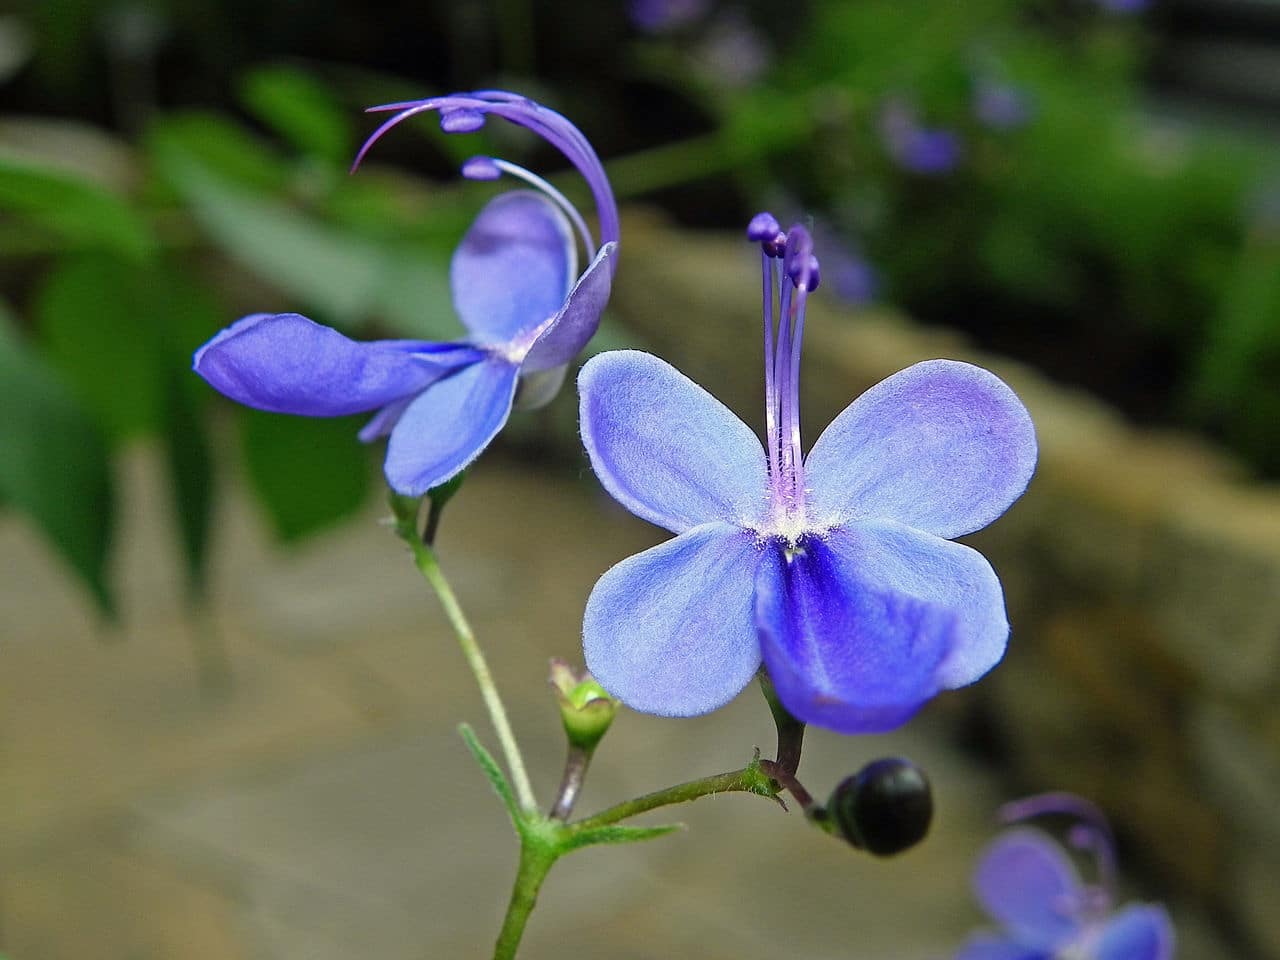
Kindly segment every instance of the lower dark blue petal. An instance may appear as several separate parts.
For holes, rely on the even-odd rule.
[[[1167,913],[1162,907],[1154,905],[1136,905],[1127,908],[1112,917],[1103,929],[1094,954],[1095,960],[1172,960],[1174,949],[1174,931]]]
[[[394,490],[408,496],[420,496],[454,476],[479,455],[507,422],[512,406],[518,373],[517,365],[493,357],[469,365],[431,385],[403,411],[391,432],[385,464],[385,476]]]
[[[955,634],[955,616],[948,608],[875,587],[860,579],[858,569],[848,563],[821,538],[812,536],[790,551],[779,540],[770,545],[758,569],[755,587],[755,612],[763,659],[782,704],[798,719],[843,733],[881,732],[901,725],[941,688],[937,670],[951,648]]]
[[[988,847],[975,870],[973,886],[985,910],[1017,940],[1048,950],[1077,938],[1082,928],[1081,910],[1084,900],[1084,887],[1071,861],[1058,845],[1037,829],[1020,827],[1005,832]]]
[[[406,396],[413,395],[475,353],[474,348],[412,341],[357,342],[297,314],[254,314],[225,329],[196,352],[192,368],[219,391],[240,403],[266,411],[312,416],[340,416],[379,408]]]

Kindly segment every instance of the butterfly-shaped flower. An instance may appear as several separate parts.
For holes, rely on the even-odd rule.
[[[975,934],[953,960],[1172,960],[1174,949],[1174,931],[1166,910],[1158,904],[1134,904],[1112,913],[1114,858],[1109,829],[1093,806],[1068,795],[1051,794],[1021,802],[1005,809],[1025,809],[1027,814],[1084,812],[1086,818],[1072,830],[1079,845],[1090,847],[1098,859],[1100,884],[1085,884],[1066,852],[1048,835],[1031,827],[1017,827],[1006,832],[986,849],[975,871],[974,888],[985,910],[1002,927],[1002,932]]]
[[[943,359],[916,364],[870,389],[834,420],[805,458],[801,451],[798,404],[799,361],[807,295],[817,286],[818,265],[803,227],[782,235],[775,218],[761,213],[747,232],[763,249],[767,450],[747,426],[703,389],[659,359],[633,350],[603,354],[586,363],[579,379],[581,430],[594,470],[608,491],[630,511],[677,534],[675,538],[621,562],[604,574],[589,597],[584,620],[584,647],[588,668],[607,690],[638,711],[686,717],[712,711],[736,696],[763,663],[783,704],[799,719],[844,732],[880,731],[897,726],[940,690],[971,683],[1001,659],[1009,631],[1000,582],[981,554],[949,540],[981,528],[1003,513],[1028,485],[1037,458],[1034,430],[1024,406],[1002,381],[979,367]]]
[[[578,129],[559,114],[529,100],[495,90],[372,108],[397,112],[368,139],[356,162],[389,127],[418,112],[439,111],[445,132],[474,132],[490,113],[534,130],[557,148],[581,171],[595,197],[602,235],[598,249],[580,214],[560,193],[536,175],[504,160],[477,156],[463,165],[464,176],[491,180],[506,172],[538,188],[501,194],[485,206],[454,253],[451,269],[452,302],[468,333],[466,339],[445,343],[405,340],[357,342],[295,313],[249,315],[218,334],[195,354],[193,368],[219,391],[243,404],[268,411],[309,416],[337,416],[377,410],[359,436],[366,441],[389,435],[385,472],[389,484],[400,493],[416,497],[451,478],[478,456],[505,424],[514,405],[535,406],[550,400],[562,382],[566,365],[593,336],[610,293],[618,236],[617,206],[597,156]],[[579,276],[576,230],[592,260]]]

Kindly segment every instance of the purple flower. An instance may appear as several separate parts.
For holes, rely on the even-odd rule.
[[[946,539],[981,529],[1001,514],[1026,489],[1037,457],[1034,430],[1025,408],[1006,385],[982,368],[945,359],[919,363],[878,384],[844,410],[803,458],[799,430],[799,362],[807,296],[818,285],[818,266],[807,231],[797,225],[785,236],[772,216],[760,214],[747,232],[763,249],[766,450],[751,429],[704,390],[659,359],[633,350],[601,354],[585,364],[579,380],[582,435],[595,472],[608,491],[633,513],[678,535],[611,568],[595,586],[584,616],[584,648],[589,669],[607,690],[636,710],[667,716],[695,716],[723,706],[747,684],[763,662],[782,702],[798,719],[844,732],[880,731],[900,725],[939,690],[969,684],[991,668],[1003,654],[1009,632],[1000,582],[980,553]]]
[[[1003,131],[1015,129],[1026,124],[1032,118],[1033,108],[1031,99],[1025,91],[1013,85],[989,80],[980,80],[975,85],[973,99],[973,111],[979,121],[991,129]]]
[[[402,495],[417,496],[453,477],[479,455],[504,425],[514,405],[535,406],[550,400],[563,380],[565,366],[593,336],[610,293],[618,240],[618,215],[612,192],[597,156],[580,131],[559,114],[529,100],[502,91],[485,91],[371,108],[376,111],[397,111],[364,143],[355,165],[384,132],[407,117],[435,110],[446,133],[479,130],[489,113],[533,130],[562,152],[584,176],[595,197],[602,241],[597,249],[582,216],[557,190],[529,171],[500,159],[476,156],[463,165],[464,176],[491,180],[507,172],[539,190],[502,193],[483,208],[454,253],[451,268],[452,301],[468,333],[467,339],[445,343],[399,340],[359,343],[294,313],[249,315],[217,335],[195,353],[193,368],[216,389],[243,404],[268,411],[309,416],[337,416],[377,410],[359,436],[366,442],[389,434],[385,471],[389,484]],[[575,229],[592,261],[579,276]]]
[[[1172,960],[1175,934],[1166,911],[1157,904],[1133,904],[1113,913],[1114,854],[1109,830],[1102,816],[1091,804],[1066,794],[1049,794],[1006,807],[1005,819],[1018,819],[1043,813],[1064,813],[1081,818],[1070,833],[1074,846],[1089,848],[1096,857],[1100,881],[1097,886],[1084,883],[1064,850],[1045,833],[1025,826],[1007,831],[986,850],[975,871],[974,887],[986,912],[1004,928],[1000,934],[978,933],[957,953],[955,960]]]
[[[1136,14],[1142,12],[1150,6],[1151,0],[1096,0],[1099,6],[1110,13],[1125,14]]]
[[[690,24],[699,19],[707,12],[710,6],[710,0],[629,0],[627,7],[629,18],[636,27],[646,32],[657,33],[671,31]]]
[[[942,127],[929,127],[921,125],[914,109],[902,100],[894,99],[886,104],[880,115],[881,137],[889,154],[898,165],[909,172],[929,176],[937,176],[949,173],[957,167],[964,153],[964,142],[955,131]]]

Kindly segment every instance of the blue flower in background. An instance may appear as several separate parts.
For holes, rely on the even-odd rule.
[[[628,0],[627,9],[629,18],[636,27],[649,33],[660,33],[674,30],[692,23],[704,16],[710,8],[710,0]]]
[[[964,154],[964,142],[958,133],[945,127],[929,127],[921,124],[913,107],[901,99],[895,98],[886,103],[880,114],[880,128],[882,140],[890,156],[898,166],[910,172],[926,176],[940,176],[952,172],[959,164]]]
[[[1032,118],[1034,111],[1032,99],[1026,91],[1010,84],[984,79],[975,84],[973,98],[973,111],[978,120],[991,129],[1005,131],[1024,126]]]
[[[389,484],[402,495],[417,496],[453,477],[479,455],[504,425],[514,405],[535,406],[552,398],[563,379],[565,366],[593,336],[610,293],[618,236],[617,208],[598,158],[580,131],[560,115],[529,100],[496,90],[372,108],[397,112],[367,140],[355,163],[387,129],[417,112],[439,111],[445,132],[474,132],[490,113],[532,129],[558,148],[582,173],[595,196],[602,237],[597,249],[581,215],[558,191],[532,173],[504,160],[477,156],[464,165],[463,174],[473,179],[493,179],[505,173],[532,184],[540,191],[511,191],[487,203],[452,256],[451,281],[454,305],[468,333],[467,339],[446,343],[400,340],[359,343],[295,313],[250,315],[221,332],[196,352],[192,367],[216,389],[242,404],[269,411],[309,416],[337,416],[377,410],[359,436],[364,442],[389,435],[385,472]],[[578,276],[576,230],[592,260]]]
[[[849,733],[885,730],[901,724],[939,690],[972,683],[1001,659],[1009,632],[1000,582],[980,553],[948,540],[982,528],[1000,515],[1026,488],[1037,460],[1034,430],[1026,410],[1005,383],[981,368],[945,359],[916,364],[873,387],[835,419],[804,458],[799,433],[799,363],[807,297],[819,282],[809,234],[799,225],[784,236],[774,218],[761,213],[747,232],[763,249],[766,448],[746,425],[704,390],[658,358],[632,350],[602,354],[586,363],[579,379],[582,435],[595,472],[608,491],[633,513],[678,535],[611,568],[594,587],[583,619],[587,667],[608,691],[637,710],[667,716],[696,716],[724,705],[748,683],[763,661],[782,703],[799,719]]]
[[[1151,5],[1151,0],[1096,0],[1099,6],[1108,12],[1122,14],[1134,14],[1142,12]]]
[[[1080,818],[1070,835],[1074,846],[1091,849],[1097,860],[1100,885],[1085,884],[1064,850],[1046,834],[1033,828],[1020,827],[1007,831],[986,849],[975,871],[974,888],[985,910],[1002,928],[1001,934],[976,934],[955,956],[954,960],[1171,960],[1174,952],[1174,929],[1163,906],[1138,903],[1113,912],[1114,850],[1107,824],[1093,805],[1067,794],[1049,794],[1005,807],[1003,815],[1007,821],[1047,813],[1063,813]]]

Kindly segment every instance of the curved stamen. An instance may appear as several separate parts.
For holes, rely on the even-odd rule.
[[[479,91],[468,93],[370,107],[367,112],[396,112],[393,116],[379,126],[358,151],[352,169],[357,167],[373,144],[393,126],[419,113],[437,111],[448,114],[449,125],[476,129],[474,114],[493,114],[535,132],[563,154],[586,180],[595,200],[602,244],[619,239],[619,221],[616,202],[599,158],[583,134],[569,121],[558,113],[532,101],[503,91]],[[616,269],[616,257],[611,264],[611,269]]]
[[[596,250],[591,233],[579,211],[558,189],[541,177],[522,167],[499,158],[491,158],[495,167],[530,184],[542,192],[558,206],[572,222],[583,242],[586,255],[590,259]]]

